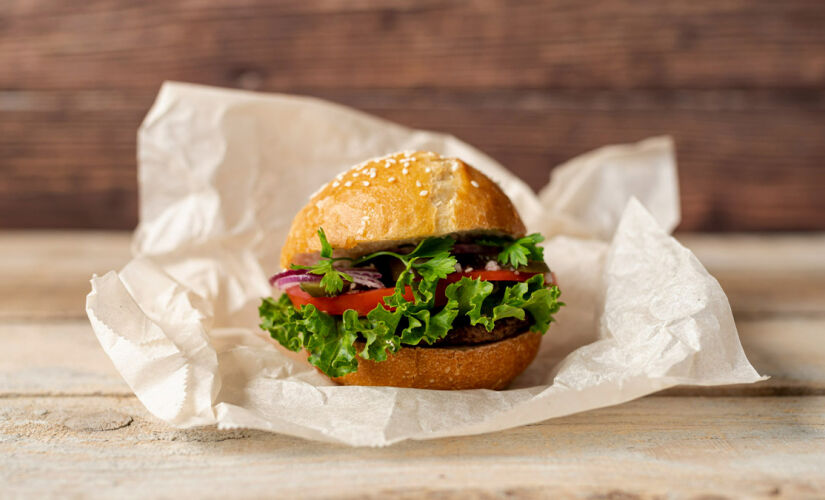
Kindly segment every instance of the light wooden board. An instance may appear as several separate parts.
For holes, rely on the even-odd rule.
[[[94,394],[128,396],[131,392],[100,347],[88,322],[82,319],[41,322],[0,322],[0,344],[3,354],[0,358],[0,396],[78,396]],[[680,387],[666,391],[667,395],[700,396],[734,395],[749,396],[782,395],[825,395],[825,318],[796,318],[778,317],[770,319],[739,321],[738,327],[745,352],[757,371],[773,378],[763,383],[738,386],[704,387]]]
[[[94,272],[100,274],[123,267],[129,260],[131,235],[126,232],[60,231],[0,231],[0,315],[0,319],[54,318],[59,319],[84,317],[85,296],[90,290],[89,280]],[[681,242],[693,250],[710,272],[716,276],[728,294],[733,309],[738,318],[782,314],[825,315],[825,235],[820,233],[791,235],[700,235],[688,233],[677,235]]]
[[[15,231],[0,231],[0,318],[37,319],[74,317],[85,317],[85,296],[90,290],[89,280],[94,273],[102,274],[110,270],[117,270],[128,262],[130,255],[130,234],[125,232]]]
[[[676,236],[684,245],[693,250],[702,263],[718,280],[727,294],[737,318],[748,317],[763,317],[773,315],[796,315],[825,317],[825,235],[817,233],[790,235],[713,235],[681,234]]]
[[[437,498],[530,498],[566,496],[581,498],[628,498],[666,496],[670,498],[731,497],[813,498],[825,491],[825,429],[825,398],[647,398],[630,403],[488,435],[404,443],[385,449],[352,449],[255,431],[173,430],[149,417],[134,398],[79,397],[75,398],[17,398],[3,401],[0,411],[0,456],[4,456],[0,476],[7,491],[32,497],[84,495],[93,498],[143,497],[150,493],[179,497],[229,498],[275,496],[284,498],[338,496],[385,498],[390,492],[413,498],[428,492],[443,492]],[[112,430],[84,430],[101,425]]]
[[[150,416],[129,390],[98,345],[82,311],[89,275],[121,267],[129,258],[129,236],[124,233],[0,233],[0,322],[0,497],[36,497],[143,498],[157,496],[220,498],[253,497],[332,497],[541,498],[820,498],[825,496],[825,262],[825,235],[748,236],[690,235],[679,236],[719,278],[732,303],[744,349],[757,369],[773,378],[760,384],[709,388],[677,388],[630,403],[488,435],[404,443],[385,449],[352,449],[255,431],[219,431],[213,428],[176,430]]]

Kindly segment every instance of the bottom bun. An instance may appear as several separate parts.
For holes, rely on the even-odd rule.
[[[379,362],[358,358],[358,371],[332,379],[342,385],[390,386],[412,388],[446,390],[479,389],[503,389],[517,376],[523,372],[536,356],[541,342],[541,333],[525,332],[513,337],[483,345],[447,347],[403,347],[395,353],[388,355],[387,360]],[[357,342],[356,347],[360,352],[364,343]]]

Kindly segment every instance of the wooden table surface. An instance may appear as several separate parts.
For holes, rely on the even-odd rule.
[[[484,0],[266,1],[193,0],[176,2],[43,0],[0,2],[0,227],[131,228],[138,222],[136,131],[164,79],[262,91],[304,94],[329,99],[408,126],[446,132],[481,148],[537,190],[546,184],[551,167],[594,148],[668,133],[674,137],[678,154],[683,230],[825,230],[825,60],[825,2],[814,0],[680,0],[658,1]]]
[[[128,389],[98,345],[83,311],[90,274],[118,268],[130,258],[127,233],[53,232],[0,232],[0,497],[216,497],[384,497],[390,492],[410,499],[429,492],[438,498],[512,498],[569,497],[594,499],[767,497],[774,498],[825,497],[825,235],[682,235],[682,239],[718,278],[730,297],[745,350],[756,369],[773,377],[760,384],[711,388],[677,388],[630,403],[488,435],[403,443],[386,449],[355,449],[255,431],[176,430],[150,416]]]

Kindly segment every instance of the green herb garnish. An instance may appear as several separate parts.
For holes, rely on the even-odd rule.
[[[456,317],[465,316],[471,325],[482,325],[490,332],[497,321],[505,318],[530,319],[532,331],[544,333],[562,304],[558,299],[561,291],[555,285],[545,286],[543,274],[536,274],[526,281],[502,287],[490,282],[466,277],[445,287],[446,304],[435,307],[435,294],[439,281],[455,271],[457,260],[451,253],[455,240],[449,237],[430,237],[421,242],[408,254],[380,251],[355,260],[352,265],[359,265],[381,256],[390,256],[401,261],[405,268],[398,276],[393,294],[378,304],[363,318],[354,309],[346,310],[342,316],[334,316],[321,311],[311,304],[296,309],[285,293],[279,299],[265,298],[260,307],[261,327],[286,348],[295,351],[307,349],[309,362],[331,377],[339,377],[357,370],[357,356],[374,361],[383,361],[403,345],[431,344],[445,337],[453,327]],[[487,238],[477,243],[503,248],[498,256],[499,262],[515,268],[534,260],[543,261],[543,249],[535,245],[544,239],[539,235],[533,234],[517,240],[505,238]],[[352,281],[352,277],[334,268],[333,263],[347,258],[335,258],[323,230],[319,228],[318,235],[321,242],[321,259],[313,266],[291,266],[323,276],[321,283],[328,294],[340,293],[345,281]],[[364,346],[359,352],[354,344],[357,339],[364,340]],[[408,286],[413,300],[406,300],[409,296]]]
[[[309,273],[323,276],[320,283],[327,294],[332,295],[339,293],[343,290],[344,280],[351,282],[353,281],[352,277],[346,273],[336,270],[333,266],[334,262],[341,260],[350,260],[346,258],[333,258],[333,250],[326,237],[322,227],[317,231],[321,244],[320,260],[315,264],[311,266],[305,266],[292,264],[291,269],[307,269]]]
[[[394,293],[391,302],[386,302],[395,307],[399,301],[403,299],[406,287],[411,284],[415,273],[421,278],[413,291],[418,301],[429,302],[433,297],[438,280],[445,278],[449,274],[455,271],[456,259],[450,252],[455,242],[454,238],[446,237],[430,237],[420,242],[413,251],[407,254],[400,254],[388,251],[380,251],[365,256],[355,261],[355,266],[381,256],[390,256],[398,259],[404,264],[405,268],[398,276]]]
[[[543,248],[537,245],[545,239],[540,233],[534,233],[529,235],[515,240],[505,237],[487,237],[476,242],[481,245],[498,247],[502,248],[497,257],[498,262],[503,265],[509,265],[515,269],[519,267],[527,265],[529,261],[538,261],[543,262]]]
[[[403,345],[429,344],[446,336],[458,315],[466,315],[472,325],[481,324],[490,332],[497,320],[511,317],[531,320],[530,331],[544,333],[562,304],[558,299],[561,291],[555,286],[545,287],[543,275],[538,274],[525,281],[494,292],[494,283],[466,278],[445,287],[447,302],[440,310],[433,311],[431,306],[404,301],[393,312],[379,304],[363,319],[353,310],[348,310],[339,318],[320,311],[311,305],[304,305],[297,310],[285,294],[278,299],[265,298],[259,309],[262,320],[261,327],[286,348],[295,351],[305,348],[309,353],[309,362],[331,377],[338,377],[356,371],[358,364],[356,355],[375,361],[384,361],[389,353],[394,353]],[[353,343],[360,337],[366,341],[360,352]]]

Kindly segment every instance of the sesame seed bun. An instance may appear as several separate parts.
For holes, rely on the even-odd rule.
[[[364,162],[339,175],[316,193],[294,219],[281,254],[280,265],[286,269],[291,263],[302,264],[310,261],[320,250],[320,243],[316,233],[319,227],[323,228],[330,243],[338,256],[357,256],[406,243],[413,243],[430,236],[474,234],[503,234],[519,237],[525,235],[525,227],[513,204],[499,186],[479,171],[456,158],[446,158],[431,152],[394,153]]]
[[[359,359],[358,371],[333,379],[339,383],[345,385],[386,386],[446,390],[481,389],[503,389],[531,363],[538,352],[542,336],[534,332],[524,332],[514,337],[476,346],[436,347],[403,347],[394,354],[389,354],[387,360],[380,362]],[[363,350],[363,343],[356,343],[356,350]]]

